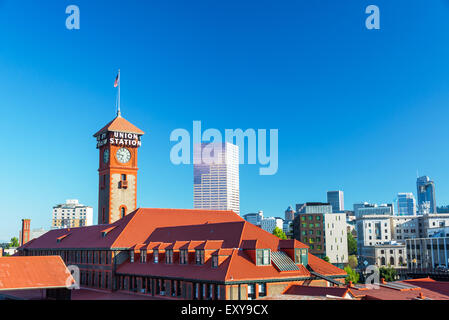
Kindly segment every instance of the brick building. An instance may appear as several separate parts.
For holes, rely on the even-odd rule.
[[[309,253],[307,246],[295,240],[281,240],[265,231],[245,221],[238,215],[230,211],[183,210],[175,209],[139,209],[112,224],[69,229],[53,230],[19,248],[19,254],[28,256],[41,255],[60,255],[67,265],[79,266],[81,287],[101,289],[112,291],[122,291],[159,297],[182,299],[252,299],[281,293],[291,283],[322,286],[331,286],[344,278],[345,272]]]

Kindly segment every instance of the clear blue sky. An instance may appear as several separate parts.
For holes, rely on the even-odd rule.
[[[201,120],[204,128],[250,128],[279,129],[279,170],[276,176],[258,176],[258,166],[243,165],[240,171],[241,213],[263,210],[269,216],[282,215],[288,205],[306,201],[324,201],[327,189],[345,190],[346,208],[359,201],[392,202],[398,192],[416,192],[416,170],[435,179],[437,204],[449,204],[449,1],[300,1],[234,0],[68,1],[0,0],[0,126],[2,143],[0,158],[1,175],[0,192],[0,240],[6,240],[18,233],[21,218],[32,218],[32,228],[50,226],[51,206],[74,197],[97,209],[97,175],[98,157],[93,134],[114,117],[115,90],[113,84],[117,68],[122,69],[122,104],[124,116],[146,132],[139,158],[138,206],[143,207],[191,208],[193,204],[193,167],[173,166],[169,159],[171,131],[177,128],[191,129],[193,120]],[[79,5],[81,12],[81,30],[72,32],[65,28],[65,7],[71,4]],[[379,5],[381,12],[381,31],[370,31],[365,28],[365,7],[371,4]]]

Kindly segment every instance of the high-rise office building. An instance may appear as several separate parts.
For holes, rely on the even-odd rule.
[[[414,195],[411,193],[399,193],[397,199],[398,207],[398,211],[397,215],[402,216],[412,216],[416,214],[416,203]]]
[[[343,191],[328,191],[327,194],[327,201],[332,207],[333,212],[340,212],[344,211],[344,195]]]
[[[285,221],[293,221],[295,217],[295,212],[291,206],[289,206],[285,212]]]
[[[53,207],[52,222],[52,229],[59,229],[89,226],[93,225],[93,208],[80,204],[78,200],[67,200],[65,204],[60,204]]]
[[[194,146],[194,209],[231,210],[238,214],[240,213],[239,196],[239,150],[238,146],[228,143],[203,143]]]
[[[434,181],[432,181],[428,176],[422,176],[417,179],[417,190],[418,206],[419,208],[426,207],[425,203],[428,203],[429,207],[429,213],[436,213],[435,189]]]

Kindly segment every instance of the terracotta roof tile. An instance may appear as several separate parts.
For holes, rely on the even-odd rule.
[[[325,261],[309,253],[308,260],[309,267],[315,272],[325,276],[334,276],[339,275],[346,276],[347,274],[345,271],[337,267],[332,264]]]
[[[12,257],[0,257],[0,291],[7,290],[30,289],[57,288],[64,288],[74,283],[74,280],[62,259],[58,256],[29,256],[25,257],[17,256]]]
[[[130,248],[136,244],[152,242],[149,238],[156,229],[171,227],[176,227],[202,224],[213,221],[218,223],[231,222],[239,222],[244,221],[241,217],[231,211],[220,211],[177,209],[138,209],[111,225],[98,225],[71,229],[71,236],[57,244],[57,238],[67,234],[68,229],[62,229],[52,230],[31,242],[29,242],[20,248],[25,248],[43,249],[48,248],[61,249],[70,248],[74,249],[79,248]],[[177,238],[161,237],[154,241],[171,243]],[[103,231],[109,230],[107,236],[103,238]],[[200,239],[190,238],[192,239],[184,239],[187,241]],[[214,237],[208,237],[209,240],[214,240]]]
[[[295,295],[310,296],[324,296],[324,297],[328,296],[345,297],[348,292],[352,294],[349,288],[345,287],[328,287],[308,286],[293,284],[286,288],[283,294]]]
[[[110,122],[93,136],[96,137],[105,132],[111,131],[118,132],[132,133],[140,135],[144,135],[144,132],[132,124],[127,120],[120,116],[117,116],[115,119]]]

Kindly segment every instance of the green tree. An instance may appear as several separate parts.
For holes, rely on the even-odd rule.
[[[347,276],[345,279],[346,284],[349,284],[350,281],[354,284],[358,283],[360,276],[359,274],[348,265],[344,268],[345,272],[346,270]]]
[[[389,266],[387,267],[381,267],[379,270],[379,275],[381,279],[383,278],[387,282],[395,281],[396,280],[397,272],[395,269]]]
[[[11,237],[10,243],[10,247],[14,248],[19,247],[19,241],[17,237],[13,237],[12,239]]]
[[[357,242],[354,238],[351,232],[349,232],[347,233],[348,249],[348,254],[351,255],[357,255]]]
[[[278,227],[275,227],[275,228],[272,233],[279,238],[283,240],[287,239],[287,237],[283,230]]]
[[[327,256],[326,256],[322,259],[325,261],[329,263],[330,261],[329,257]]]
[[[350,255],[348,258],[348,265],[353,269],[355,269],[356,268],[358,264],[358,260],[356,255]]]

